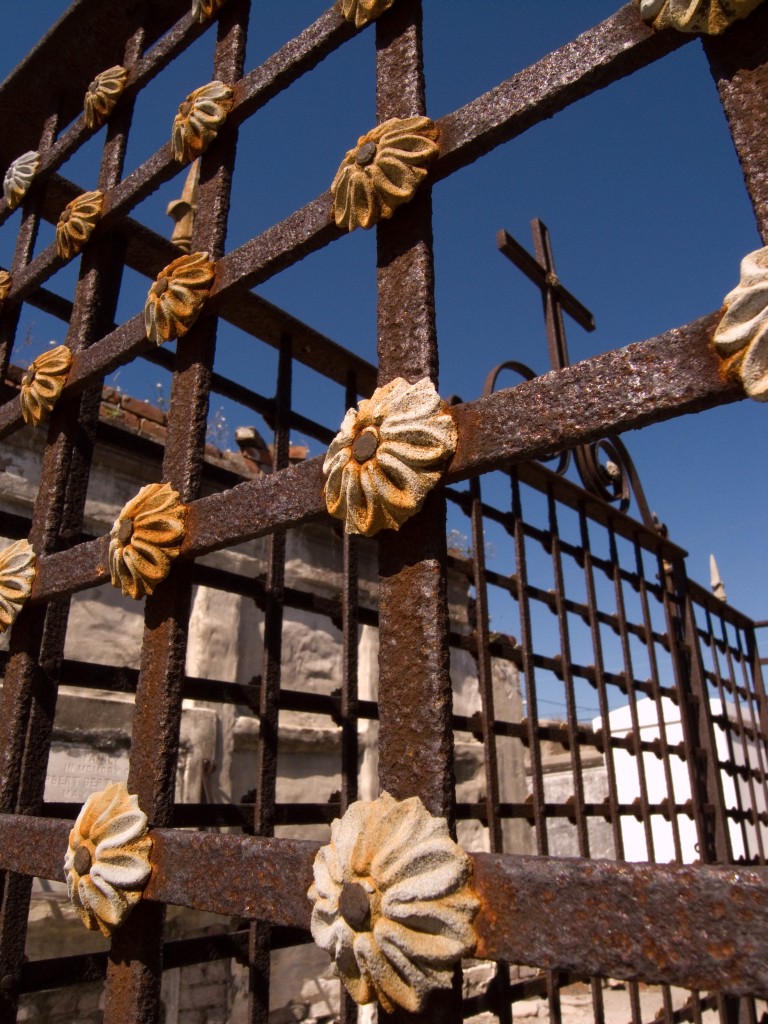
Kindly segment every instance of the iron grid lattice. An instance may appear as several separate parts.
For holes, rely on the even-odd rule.
[[[378,363],[376,367],[256,296],[250,289],[339,238],[326,193],[229,252],[225,235],[240,125],[357,33],[333,7],[260,66],[244,71],[249,0],[229,0],[212,24],[198,25],[184,0],[115,4],[78,0],[53,33],[0,89],[0,112],[14,146],[40,150],[41,166],[22,211],[11,273],[14,284],[0,314],[0,370],[6,382],[0,434],[8,438],[23,428],[12,358],[22,304],[28,303],[66,322],[73,369],[49,425],[33,519],[3,513],[3,534],[31,538],[39,563],[31,601],[15,625],[5,667],[0,723],[0,867],[4,868],[0,930],[0,1020],[14,1020],[23,994],[105,978],[107,1024],[160,1021],[162,970],[232,958],[249,967],[251,1021],[268,1020],[271,952],[309,941],[307,889],[317,841],[275,835],[276,828],[326,825],[358,797],[358,722],[379,720],[379,785],[400,799],[418,793],[431,813],[487,827],[490,852],[473,854],[480,900],[478,956],[500,965],[485,992],[435,998],[429,1019],[452,1020],[488,1011],[509,1022],[516,1001],[540,994],[558,1022],[561,988],[578,980],[589,985],[595,1021],[604,1019],[603,977],[628,977],[626,1018],[641,1021],[640,984],[658,983],[664,1020],[699,1022],[710,1008],[729,1021],[758,1019],[756,999],[768,996],[765,948],[768,888],[764,880],[768,732],[754,623],[687,580],[683,552],[656,530],[612,508],[533,460],[625,430],[742,398],[721,376],[710,342],[717,314],[453,408],[461,442],[441,488],[400,532],[380,534],[377,602],[361,593],[356,540],[336,537],[338,592],[333,599],[293,586],[285,571],[291,530],[326,519],[320,458],[289,464],[291,429],[327,444],[336,429],[303,416],[291,380],[297,366],[310,367],[339,388],[339,414],[379,382],[438,376],[430,189],[378,227]],[[75,806],[43,801],[59,685],[133,694],[129,785],[153,825],[155,869],[144,899],[104,953],[25,962],[26,923],[33,877],[57,880]],[[93,451],[109,434],[98,415],[105,375],[139,357],[173,373],[164,451],[131,442],[153,479],[169,480],[190,508],[181,560],[147,603],[140,664],[136,671],[76,662],[64,656],[70,597],[105,582],[109,538],[84,535],[83,518]],[[217,35],[211,76],[234,86],[235,103],[224,130],[203,157],[192,250],[209,252],[217,267],[210,305],[174,355],[148,348],[141,314],[116,325],[124,266],[150,280],[179,250],[130,215],[143,200],[180,172],[167,144],[127,175],[123,174],[134,103],[143,88],[206,31]],[[687,37],[648,29],[632,2],[598,26],[439,121],[441,152],[431,177],[436,183],[593,92],[687,44]],[[259,717],[253,802],[176,804],[175,789],[183,699],[243,706]],[[129,85],[104,134],[97,182],[106,197],[103,219],[80,261],[77,285],[68,299],[46,286],[61,265],[53,245],[34,255],[37,232],[82,190],[58,171],[94,134],[78,115],[83,91],[96,72],[118,62],[130,69]],[[768,7],[705,44],[763,238],[767,241]],[[196,585],[252,598],[263,613],[265,654],[261,674],[248,685],[186,676],[187,627]],[[328,804],[279,803],[276,797],[280,711],[312,712],[340,725],[339,791]],[[378,120],[425,113],[420,0],[399,0],[374,26]],[[223,395],[268,418],[274,429],[274,471],[243,482],[212,472],[206,465],[206,418],[212,393]],[[294,689],[281,672],[285,609],[310,610],[339,629],[343,652],[339,692],[323,696]],[[274,398],[213,371],[219,320],[278,352]],[[484,744],[485,800],[457,800],[453,747],[470,735]],[[164,942],[165,906],[176,904],[230,917],[219,934]],[[462,716],[452,708],[450,657],[458,651],[475,659],[482,711]],[[525,681],[526,715],[510,722],[494,713],[494,665],[512,664]],[[379,628],[379,700],[358,698],[358,635],[362,624]],[[253,578],[230,573],[199,559],[265,537],[265,570]],[[466,632],[451,629],[447,591],[448,574],[465,578],[474,596]],[[503,535],[515,568],[504,575],[485,564],[484,537],[489,522]],[[446,500],[466,519],[471,553],[446,549]],[[490,631],[491,594],[517,609],[518,637]],[[566,715],[551,722],[540,704],[542,679],[561,685]],[[559,749],[570,798],[554,793],[545,768],[545,746]],[[529,797],[509,799],[508,757],[528,761]],[[588,760],[604,763],[607,795],[595,802],[585,790]],[[589,686],[600,708],[591,726],[579,719],[576,693]],[[628,828],[636,826],[649,863],[625,863]],[[483,501],[487,474],[502,476],[507,503]],[[676,864],[656,864],[659,822],[664,822]],[[664,792],[652,791],[644,768],[651,755],[664,765]],[[584,665],[572,653],[573,635],[587,630],[594,660]],[[638,708],[656,708],[659,735],[643,738]],[[612,727],[611,694],[627,701],[627,727]],[[683,866],[686,824],[694,829],[698,864]],[[557,830],[572,844],[573,860],[551,857]],[[622,799],[618,776],[636,775],[637,797]],[[613,860],[592,860],[597,840],[608,842]],[[679,711],[679,731],[667,730],[667,703]],[[531,847],[528,856],[508,852],[522,834]],[[673,1004],[672,985],[691,990],[682,1006]],[[342,1019],[351,1020],[357,1008],[342,997]],[[553,588],[535,578],[544,559]],[[573,400],[585,388],[593,398],[587,408]],[[0,224],[12,212],[0,200]]]

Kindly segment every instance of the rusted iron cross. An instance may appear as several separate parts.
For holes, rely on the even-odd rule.
[[[584,306],[562,285],[555,271],[548,229],[540,219],[534,218],[531,222],[531,227],[536,257],[532,257],[505,229],[500,229],[497,235],[498,249],[513,262],[541,291],[544,307],[549,355],[552,369],[561,369],[570,365],[563,316],[564,311],[586,330],[591,332],[596,328],[593,314]]]

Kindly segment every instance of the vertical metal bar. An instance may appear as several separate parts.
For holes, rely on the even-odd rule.
[[[752,631],[739,629],[737,633],[738,647],[738,658],[745,690],[748,694],[747,701],[750,724],[754,737],[753,749],[757,757],[762,795],[762,801],[764,809],[768,809],[768,750],[765,743],[762,739],[758,719],[755,713],[755,703],[759,704],[758,689],[755,678],[750,676],[749,635]],[[762,827],[759,808],[755,804],[754,809],[755,816],[754,823],[758,836],[762,839]],[[747,650],[745,651],[742,641],[742,633],[747,641]]]
[[[473,568],[476,602],[475,650],[481,706],[486,794],[485,803],[491,853],[503,853],[502,829],[501,824],[497,748],[494,728],[495,716],[493,685],[493,670],[489,647],[490,641],[488,595],[486,572],[481,486],[479,479],[474,476],[470,481]],[[509,997],[509,965],[504,961],[498,961],[496,969],[497,1014],[501,1024],[511,1024],[512,1014]]]
[[[154,825],[170,825],[173,808],[192,583],[192,564],[180,564],[145,603],[145,627],[135,705],[128,787]],[[216,317],[203,317],[178,344],[166,436],[163,476],[178,492],[185,503],[198,497],[202,473],[210,382],[216,343]],[[113,940],[107,974],[104,1024],[154,1024],[159,1020],[164,910],[159,904],[140,903]],[[217,260],[224,252],[237,133],[233,131],[214,145],[201,157],[199,200],[192,241],[192,251],[207,251]],[[250,0],[231,0],[220,14],[213,76],[232,85],[242,76]]]
[[[381,788],[400,800],[418,794],[431,814],[445,817],[454,829],[454,787],[451,684],[449,670],[449,626],[447,600],[447,554],[445,497],[440,489],[429,495],[420,513],[404,524],[400,532],[382,531],[379,540],[380,602],[379,611],[379,715],[380,719],[379,772]],[[435,323],[432,236],[431,189],[423,184],[412,201],[399,209],[393,219],[377,226],[379,385],[401,376],[412,383],[429,376],[437,387],[438,356]],[[421,0],[402,0],[376,22],[378,121],[424,114],[425,102],[421,34]],[[429,1019],[442,1022],[455,1021],[461,1017],[460,972],[456,970],[453,993],[437,992],[430,1002]],[[409,701],[402,701],[403,680],[408,680]]]
[[[547,283],[542,292],[548,349],[552,369],[558,369],[570,365],[562,307],[553,287],[557,279],[548,231],[546,227],[537,217],[530,221],[536,257],[540,265],[545,268]]]
[[[549,530],[555,589],[555,600],[560,636],[560,668],[563,683],[566,709],[568,741],[571,764],[574,804],[574,815],[579,845],[580,856],[589,858],[590,848],[585,807],[584,784],[578,735],[578,721],[575,696],[575,683],[573,674],[569,631],[565,601],[565,584],[557,516],[557,508],[552,489],[547,487],[547,499]],[[595,1024],[604,1024],[604,1008],[600,978],[591,978],[591,990]]]
[[[730,863],[732,858],[727,825],[723,813],[723,800],[719,774],[714,763],[716,759],[710,708],[701,666],[697,637],[691,611],[684,565],[679,559],[667,567],[660,558],[660,576],[665,581],[664,598],[668,635],[680,708],[682,727],[691,787],[694,818],[697,831],[699,854],[703,863]]]
[[[342,815],[358,797],[358,758],[359,754],[358,733],[358,567],[357,538],[344,531],[342,535],[343,555],[342,630],[343,654],[341,700],[341,745],[342,749],[340,810]],[[340,1024],[357,1024],[358,1008],[343,983],[339,980],[340,1000]],[[352,408],[357,404],[358,392],[355,373],[349,372],[345,396],[345,408]]]
[[[343,655],[341,697],[341,790],[340,809],[342,816],[351,803],[358,799],[358,759],[359,755],[358,732],[358,561],[357,538],[344,531],[342,535],[343,554],[342,631]],[[340,1006],[340,1024],[356,1024],[358,1016],[358,1007],[341,980],[339,980]],[[345,396],[345,408],[352,408],[357,404],[358,392],[355,373],[349,372]]]
[[[619,808],[619,802],[610,719],[610,711],[605,680],[602,642],[597,614],[598,604],[594,574],[594,567],[587,521],[583,505],[579,509],[579,517],[584,576],[586,588],[590,630],[593,649],[594,665],[601,721],[602,748],[606,767],[609,805],[615,857],[620,860],[624,860],[624,847]],[[612,549],[611,554],[615,570],[618,569],[616,551]],[[637,754],[638,762],[643,757],[638,749]]]
[[[269,537],[268,552],[268,566],[265,589],[264,642],[264,662],[259,711],[259,743],[257,757],[257,788],[254,813],[254,830],[257,835],[270,836],[274,834],[279,732],[279,713],[285,578],[286,529],[278,526]],[[262,922],[253,922],[250,927],[249,950],[249,1019],[252,1024],[265,1024],[269,1016],[270,955],[270,926]],[[279,472],[288,466],[292,373],[292,340],[285,334],[281,340],[275,404],[276,412],[273,471]]]
[[[741,747],[751,804],[752,820],[754,827],[754,838],[756,842],[758,863],[765,864],[766,856],[762,833],[758,820],[758,804],[750,753],[739,690],[739,686],[733,662],[732,650],[727,637],[726,624],[723,618],[719,617],[722,638],[729,675],[733,689],[733,698]],[[712,654],[719,688],[721,683],[719,667],[715,649]],[[746,840],[746,821],[742,821],[745,834],[744,846],[745,856],[749,858],[749,845]],[[741,787],[735,783],[734,787],[737,793],[737,801],[742,812]],[[724,716],[726,713],[725,700],[723,696]],[[749,687],[745,686],[747,693],[749,695]],[[706,614],[709,622],[709,613]]]
[[[70,599],[59,599],[44,607],[28,609],[14,632],[11,660],[4,689],[3,721],[11,736],[0,725],[0,748],[6,758],[10,753],[14,766],[6,763],[0,783],[2,806],[28,813],[37,811],[42,802],[57,696],[57,674],[64,648]],[[51,553],[76,540],[81,530],[101,392],[100,383],[86,391],[79,400],[56,407],[51,417],[30,538],[37,555]],[[113,320],[122,274],[122,241],[107,235],[84,250],[66,342],[75,353],[84,350],[108,330]],[[4,976],[17,979],[26,935],[26,923],[32,880],[17,878],[4,885],[2,920],[0,927],[0,970]],[[106,188],[119,181],[133,104],[126,104],[109,130],[101,161],[100,182]],[[15,1017],[16,983],[0,994],[0,1019]],[[31,252],[37,221],[33,218],[21,228]],[[134,56],[141,48],[143,36],[139,31],[128,41],[126,52]],[[53,136],[55,120],[50,118],[45,131]]]
[[[672,826],[675,857],[678,863],[682,863],[683,856],[679,825],[677,815],[674,811],[676,800],[671,762],[671,756],[667,735],[666,723],[660,685],[658,664],[653,635],[653,624],[651,616],[647,582],[645,574],[641,547],[636,537],[634,544],[637,577],[642,610],[644,638],[649,660],[651,688],[655,705],[656,717],[659,724],[659,741],[668,799],[671,805],[670,812],[670,821]]]
[[[439,491],[431,493],[420,512],[397,532],[383,530],[379,540],[380,574],[380,677],[379,684],[380,746],[380,786],[399,799],[418,794],[430,812],[447,818],[453,828],[454,798],[446,580],[447,562],[444,497]],[[437,348],[434,314],[434,286],[430,189],[423,184],[414,199],[377,228],[378,256],[378,284],[379,384],[400,376],[414,382],[428,376],[437,381]],[[424,113],[424,90],[421,47],[421,7],[418,0],[404,0],[376,22],[378,120]],[[401,700],[404,679],[408,679],[409,705]]]
[[[577,832],[580,856],[589,857],[589,838],[584,807],[585,803],[580,751],[578,740],[578,724],[568,622],[565,604],[565,589],[556,505],[552,490],[548,486],[547,497],[550,553],[553,567],[556,611],[560,637],[559,665],[563,685],[566,710],[568,743],[571,763],[572,782],[574,793],[574,816]]]
[[[533,642],[523,513],[520,484],[517,472],[514,468],[509,471],[511,484],[512,512],[512,532],[514,537],[517,592],[520,621],[520,638],[526,693],[526,714],[528,730],[528,745],[531,767],[533,814],[538,854],[545,857],[549,854],[542,756]],[[547,971],[547,994],[550,1024],[561,1024],[562,1014],[557,971]]]
[[[639,745],[641,737],[640,725],[637,710],[637,696],[634,685],[634,674],[627,626],[618,550],[615,533],[612,524],[608,526],[610,555],[622,652],[626,692],[629,705],[632,725],[632,734],[636,740],[635,755],[640,793],[640,802],[648,859],[655,862],[655,853],[645,766],[644,754]]]
[[[736,805],[735,813],[738,818],[738,824],[741,834],[745,860],[749,860],[750,842],[740,781],[738,777],[736,749],[733,738],[734,729],[729,720],[728,708],[729,702],[726,690],[731,690],[733,697],[733,706],[736,717],[735,727],[738,732],[745,766],[748,772],[747,785],[750,792],[752,808],[756,808],[753,780],[749,766],[749,754],[744,730],[737,684],[734,676],[727,635],[724,621],[720,617],[721,635],[727,667],[727,684],[723,679],[711,615],[708,609],[704,609],[713,668],[718,694],[721,702],[723,723],[722,728],[726,744],[728,761],[733,772],[733,786]],[[762,838],[758,829],[757,839],[760,861],[764,863],[764,855]]]
[[[703,37],[702,41],[729,125],[734,144],[744,173],[746,185],[752,201],[759,230],[764,244],[768,243],[768,9],[763,7],[754,12],[749,19],[735,23],[721,37]]]
[[[342,760],[341,813],[345,812],[348,806],[358,798],[358,635],[358,563],[356,538],[345,531],[342,536],[343,554],[342,634],[343,642],[343,655],[341,707],[342,735]],[[358,391],[355,375],[350,373],[346,390],[346,408],[354,407],[357,402]]]

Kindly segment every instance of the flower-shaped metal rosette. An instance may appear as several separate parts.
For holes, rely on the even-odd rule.
[[[23,419],[28,424],[36,426],[50,414],[64,387],[71,366],[72,358],[71,350],[66,345],[61,345],[42,353],[30,365],[22,377],[21,383],[20,400]]]
[[[338,0],[338,5],[341,13],[345,20],[353,22],[357,28],[361,28],[376,19],[393,4],[396,0]]]
[[[350,231],[359,226],[369,228],[382,219],[390,218],[398,207],[412,199],[419,185],[427,175],[429,165],[439,156],[438,131],[433,121],[426,117],[412,117],[404,119],[389,119],[359,139],[356,147],[347,152],[331,185],[334,202],[333,209],[336,224]]]
[[[127,81],[128,73],[124,67],[116,65],[99,73],[89,85],[84,98],[84,119],[87,127],[94,128],[103,125],[109,117],[125,87]]]
[[[455,450],[457,441],[456,425],[430,380],[426,377],[414,385],[399,377],[375,392],[370,399],[361,401],[357,410],[350,409],[328,450],[323,467],[326,479],[324,491],[327,509],[335,517],[344,520],[346,532],[371,536],[385,528],[397,529],[420,509],[427,495],[440,479],[445,463]]]
[[[10,273],[5,270],[0,270],[0,311],[1,311],[4,303],[10,293],[12,286],[12,279]]]
[[[768,401],[768,246],[747,255],[741,262],[739,284],[725,297],[723,315],[713,337],[715,348],[723,359],[723,371],[729,378],[741,381],[747,396],[760,401]]]
[[[147,817],[138,805],[138,797],[129,794],[124,783],[115,783],[89,797],[82,808],[69,837],[69,843],[64,865],[70,901],[86,927],[108,936],[121,925],[133,907],[140,899],[151,872],[150,858],[152,839],[147,833]]]
[[[30,595],[35,573],[36,558],[33,549],[27,540],[22,539],[0,551],[0,633],[5,632],[13,623]]]
[[[657,30],[672,28],[682,32],[690,33],[721,34],[735,21],[745,18],[762,3],[762,0],[640,0],[640,11],[642,18]]]
[[[181,163],[186,163],[201,155],[216,137],[233,105],[233,93],[231,87],[220,81],[214,81],[190,93],[180,106],[174,121],[172,133],[172,146],[175,159]]]
[[[110,533],[109,561],[112,584],[128,596],[137,599],[152,594],[156,586],[167,577],[173,560],[178,556],[185,529],[186,508],[170,485],[154,483],[146,486],[123,508]]]
[[[194,19],[201,23],[203,23],[216,15],[224,5],[227,0],[192,0],[191,14]]]
[[[19,206],[31,185],[40,163],[40,155],[35,151],[28,151],[12,162],[5,175],[3,183],[4,195],[9,208],[13,210]]]
[[[150,288],[145,306],[145,324],[147,337],[158,344],[185,335],[200,314],[209,294],[215,275],[215,266],[205,253],[194,253],[179,257],[160,271],[155,282]]]
[[[56,242],[58,255],[63,259],[71,259],[78,254],[91,237],[103,210],[104,196],[101,191],[92,191],[82,194],[70,202],[61,213],[56,228]]]
[[[385,793],[374,802],[353,802],[343,817],[332,822],[330,844],[321,848],[314,862],[314,882],[307,894],[314,904],[311,917],[311,932],[316,943],[331,954],[344,984],[357,1003],[364,1004],[377,1000],[390,1014],[397,1005],[411,1012],[421,1012],[432,990],[452,987],[453,965],[473,952],[477,941],[472,923],[480,905],[470,886],[471,860],[450,837],[445,819],[432,817],[417,796],[400,802]]]

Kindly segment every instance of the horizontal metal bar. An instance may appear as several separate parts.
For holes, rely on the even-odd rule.
[[[610,430],[617,432],[744,398],[741,388],[721,378],[718,359],[709,343],[719,317],[712,314],[682,328],[586,360],[452,409],[459,429],[458,449],[446,473],[447,483],[517,462],[530,460],[598,438]],[[190,558],[270,533],[277,525],[296,526],[326,516],[323,492],[322,455],[313,459],[190,503],[182,556]],[[108,579],[108,536],[40,559],[32,594],[34,601],[95,586]],[[84,362],[98,345],[81,355]]]
[[[474,925],[478,934],[477,956],[548,969],[677,985],[696,990],[716,990],[738,995],[768,996],[768,959],[763,946],[768,929],[768,874],[764,869],[705,866],[652,865],[474,853],[474,885],[482,905]],[[306,841],[221,835],[153,829],[153,872],[144,895],[149,899],[305,929],[309,926],[310,906],[306,894],[312,879],[312,862],[320,844]],[[70,822],[5,815],[0,816],[0,868],[60,880]]]
[[[643,22],[636,3],[630,1],[609,18],[454,112],[439,119],[441,154],[434,171],[435,178],[441,178],[456,171],[577,101],[651,63],[689,42],[691,38],[672,31],[656,32]]]

